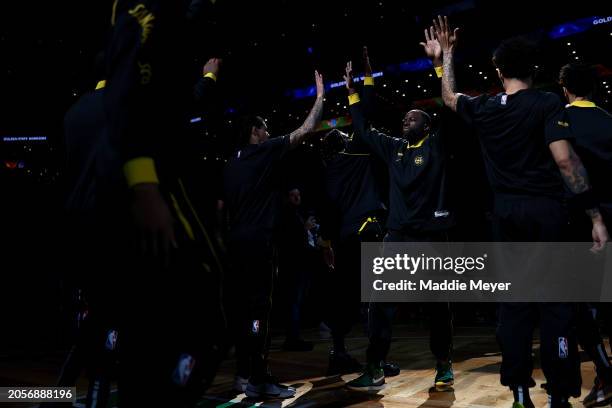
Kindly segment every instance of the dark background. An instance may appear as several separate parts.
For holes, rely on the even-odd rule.
[[[592,7],[596,2],[583,1],[560,6],[558,2],[538,2],[538,10],[533,9],[533,1],[430,1],[418,3],[405,1],[221,1],[207,8],[201,31],[184,46],[194,47],[201,66],[210,56],[223,56],[224,66],[219,79],[221,119],[207,123],[207,132],[201,132],[203,170],[207,175],[202,183],[202,189],[216,190],[214,175],[234,146],[237,119],[245,113],[258,113],[268,119],[272,135],[284,134],[298,127],[312,103],[312,98],[294,99],[290,91],[314,85],[313,69],[323,72],[326,83],[341,81],[344,63],[351,58],[358,70],[362,45],[368,45],[375,71],[383,71],[385,76],[377,79],[377,111],[374,125],[391,133],[398,131],[403,113],[415,105],[439,115],[439,83],[432,71],[407,72],[396,69],[400,63],[422,58],[423,30],[438,13],[448,14],[462,30],[456,66],[460,90],[470,93],[500,92],[499,84],[489,57],[500,40],[523,33],[540,42],[542,51],[537,85],[559,93],[555,78],[561,65],[577,59],[598,67],[597,104],[610,111],[609,85],[612,79],[612,22],[589,26],[586,31],[554,39],[549,35],[555,26],[594,16],[605,17],[603,6],[598,9]],[[64,342],[62,321],[67,315],[60,300],[63,293],[60,277],[69,248],[62,237],[63,163],[62,128],[63,114],[78,97],[95,86],[93,75],[94,55],[105,46],[112,1],[2,2],[0,13],[0,88],[1,92],[0,137],[0,316],[4,334],[0,345],[13,348],[53,346]],[[467,130],[457,124],[457,136],[453,144],[453,165],[457,172],[455,187],[463,220],[463,239],[486,238],[487,191],[477,145]],[[306,205],[317,207],[317,141],[296,151],[286,170],[287,185],[300,185]],[[343,87],[328,90],[324,119],[346,115],[346,95]],[[47,142],[3,142],[4,136],[47,136]]]

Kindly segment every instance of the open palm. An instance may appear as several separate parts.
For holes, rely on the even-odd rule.
[[[433,22],[435,31],[435,35],[439,42],[444,52],[448,51],[453,52],[457,42],[458,27],[451,31],[447,16],[438,16],[438,20],[434,19]]]
[[[422,45],[426,54],[429,59],[434,60],[439,60],[442,55],[442,49],[440,44],[438,40],[436,39],[435,34],[434,28],[433,26],[428,29],[425,29],[425,42],[421,42],[420,45]]]

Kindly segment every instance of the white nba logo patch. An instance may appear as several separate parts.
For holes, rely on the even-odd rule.
[[[105,346],[107,350],[111,351],[115,350],[117,341],[118,333],[116,330],[109,330],[107,337]]]
[[[259,333],[260,323],[260,321],[258,320],[254,320],[252,323],[252,332],[255,334]]]
[[[173,380],[177,385],[184,386],[186,385],[189,379],[195,364],[195,359],[191,355],[187,354],[182,354],[179,359],[178,364],[173,374]]]
[[[501,103],[502,105],[506,105],[507,103],[507,95],[503,94],[505,95],[502,95],[501,99]]]
[[[559,337],[558,341],[559,357],[559,358],[564,359],[568,358],[569,351],[568,344],[568,339],[564,337]]]

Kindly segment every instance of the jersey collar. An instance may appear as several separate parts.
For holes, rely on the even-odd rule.
[[[590,101],[581,100],[577,100],[566,106],[572,106],[584,108],[595,108],[596,106],[596,104]]]

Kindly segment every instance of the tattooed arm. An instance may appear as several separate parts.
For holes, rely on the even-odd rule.
[[[558,166],[566,186],[578,197],[589,197],[584,200],[586,214],[589,216],[593,224],[592,236],[594,243],[592,250],[597,251],[602,250],[609,238],[608,233],[596,203],[593,199],[590,198],[591,188],[587,172],[579,157],[567,140],[559,140],[554,142],[550,143],[549,147]],[[592,200],[592,204],[588,203]]]
[[[456,87],[454,67],[453,57],[452,53],[445,53],[443,64],[442,91],[442,97],[445,105],[449,107],[452,111],[456,112],[457,108],[457,102],[459,94],[456,91]]]
[[[442,49],[443,58],[442,97],[444,102],[452,111],[457,111],[457,102],[459,95],[456,90],[456,85],[454,67],[454,52],[457,41],[458,27],[451,32],[447,17],[438,16],[438,20],[434,20],[434,28],[437,39]]]
[[[323,78],[319,73],[315,71],[315,75],[317,95],[314,105],[304,123],[297,129],[290,133],[290,142],[291,146],[297,146],[305,139],[306,135],[313,132],[321,119],[323,107],[324,89]]]
[[[575,194],[579,194],[585,192],[590,189],[590,185],[587,172],[580,159],[575,152],[570,143],[566,140],[558,140],[549,145],[550,149],[563,177],[565,183],[570,190]]]

